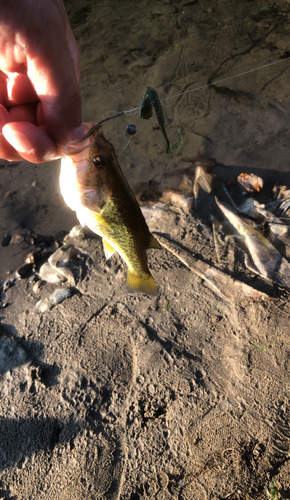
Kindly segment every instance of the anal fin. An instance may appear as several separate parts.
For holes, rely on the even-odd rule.
[[[153,248],[157,249],[161,249],[163,247],[160,244],[152,234],[150,234],[150,238],[149,245],[147,249],[153,249]]]

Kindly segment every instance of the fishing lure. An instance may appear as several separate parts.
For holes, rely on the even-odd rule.
[[[156,90],[148,86],[144,94],[139,114],[140,118],[148,120],[153,114],[153,107],[156,114],[157,120],[167,144],[167,154],[173,154],[181,147],[182,143],[182,137],[181,133],[179,129],[177,130],[178,134],[178,140],[176,144],[171,145],[167,136],[165,129],[165,123],[162,106]]]

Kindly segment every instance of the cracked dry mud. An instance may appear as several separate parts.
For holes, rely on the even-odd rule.
[[[289,291],[273,287],[245,270],[240,254],[232,244],[218,265],[209,223],[209,208],[201,198],[197,213],[184,213],[182,209],[170,208],[165,216],[149,224],[151,229],[167,234],[205,262],[274,297],[276,301],[252,302],[224,302],[197,276],[166,250],[148,252],[150,266],[160,292],[157,298],[127,296],[124,287],[126,267],[117,255],[106,264],[100,239],[89,236],[71,242],[88,258],[73,288],[73,295],[43,314],[35,308],[38,301],[52,293],[56,285],[44,285],[36,295],[28,278],[19,281],[6,292],[7,307],[1,310],[0,377],[0,497],[12,500],[155,499],[159,500],[266,499],[273,478],[281,499],[290,498],[289,355]],[[119,111],[140,106],[144,89],[152,85],[162,99],[281,59],[290,53],[290,15],[288,1],[275,3],[239,1],[158,2],[72,1],[65,2],[81,50],[84,120],[101,120],[109,110]],[[183,147],[174,157],[167,157],[163,137],[153,118],[146,123],[135,116],[119,118],[103,127],[105,135],[115,146],[121,166],[132,187],[154,178],[170,190],[175,173],[185,168],[182,158],[194,158],[199,152],[218,161],[217,171],[225,182],[242,172],[259,174],[269,188],[276,179],[290,187],[288,90],[289,68],[287,61],[164,103],[169,140],[174,140],[178,126],[184,137]],[[1,237],[28,229],[49,235],[76,225],[75,215],[63,204],[58,185],[59,162],[42,166],[2,162],[0,194],[2,202]],[[8,271],[18,269],[30,249],[23,243],[0,248],[0,275],[3,283]],[[134,122],[138,130],[126,150],[126,124]]]

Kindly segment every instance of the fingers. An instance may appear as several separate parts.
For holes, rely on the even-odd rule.
[[[38,101],[37,95],[33,87],[31,82],[26,74],[12,73],[8,73],[7,75],[6,90],[7,94],[6,101],[7,107],[23,104],[30,103],[34,103]]]
[[[0,158],[3,158],[11,161],[14,160],[18,160],[21,158],[20,156],[14,149],[6,140],[2,133],[0,133]],[[1,131],[3,126],[9,122],[10,122],[10,116],[8,112],[4,106],[0,105],[0,129]]]
[[[71,132],[81,124],[81,99],[79,85],[80,78],[79,63],[79,55],[77,45],[69,24],[67,16],[62,0],[53,0],[46,14],[46,18],[38,17],[38,23],[44,22],[51,24],[51,29],[38,39],[38,43],[28,43],[27,48],[27,73],[42,104],[43,117],[49,134],[60,144],[66,144],[71,138]]]
[[[35,104],[24,104],[26,105],[22,105],[14,106],[9,109],[10,122],[29,122],[35,125],[39,125],[38,121],[37,120],[36,113],[37,105]]]
[[[70,26],[71,25],[67,24],[67,35],[68,47],[69,51],[74,67],[78,88],[80,89],[80,56],[78,47],[77,43]]]
[[[0,28],[0,61],[1,65],[0,78],[0,102],[6,107],[0,106],[0,152],[0,156],[9,160],[22,158],[38,163],[59,157],[58,148],[60,144],[65,144],[74,137],[74,132],[81,124],[80,70],[78,48],[67,18],[63,0],[25,0],[14,0],[13,3],[6,2],[1,13]]]
[[[0,144],[0,156],[2,156],[1,146],[5,150],[6,154],[2,157],[11,160],[22,158],[34,163],[40,163],[53,160],[59,157],[56,144],[53,141],[42,129],[30,123],[24,122],[13,122],[5,125],[2,130],[3,135],[7,142],[7,144]]]

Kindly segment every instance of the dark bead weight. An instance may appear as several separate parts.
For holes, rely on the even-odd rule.
[[[128,135],[132,136],[136,134],[137,130],[136,131],[136,126],[132,124],[130,124],[126,126],[126,131]]]

